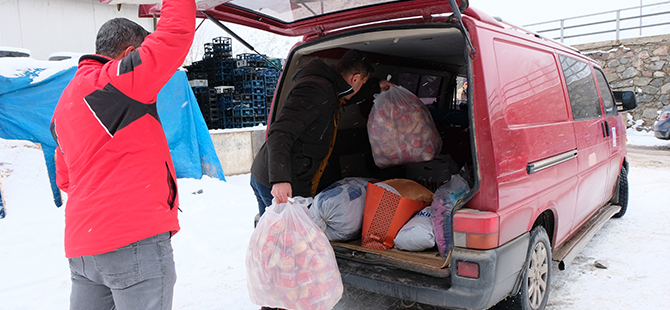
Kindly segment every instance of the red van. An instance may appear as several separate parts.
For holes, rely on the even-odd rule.
[[[633,92],[612,92],[599,65],[574,49],[501,21],[469,6],[467,0],[377,0],[343,1],[304,0],[276,1],[233,0],[204,11],[210,18],[245,25],[287,36],[303,36],[303,40],[291,50],[274,97],[269,126],[291,88],[291,77],[301,65],[316,57],[334,64],[347,49],[362,50],[375,64],[374,77],[386,78],[412,91],[429,107],[443,141],[442,154],[451,156],[471,182],[471,191],[456,203],[452,211],[451,252],[446,260],[435,251],[407,252],[394,249],[378,251],[360,247],[360,241],[333,243],[343,280],[347,285],[378,293],[437,306],[464,309],[486,309],[502,301],[523,309],[543,309],[548,300],[552,258],[562,270],[606,220],[625,214],[628,197],[625,124],[619,112],[636,107]],[[342,177],[397,177],[403,169],[377,169],[371,163],[365,116],[356,108],[342,110],[335,151],[339,156]],[[457,88],[467,81],[467,96],[456,98]]]

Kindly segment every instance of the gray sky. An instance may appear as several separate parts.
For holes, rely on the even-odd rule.
[[[620,10],[620,18],[640,16],[640,5],[647,6],[642,9],[642,14],[663,11],[670,12],[670,2],[666,0],[567,0],[559,1],[537,0],[517,0],[513,1],[491,0],[471,0],[470,5],[492,16],[499,17],[511,24],[518,26],[548,22],[563,19],[569,19],[564,22],[564,26],[579,25],[596,22],[611,21],[601,24],[564,30],[564,43],[571,45],[592,42],[615,40],[616,36],[614,20],[617,14],[612,11]],[[670,26],[666,25],[639,29],[620,31],[619,39],[658,35],[670,33]],[[524,27],[529,30],[539,32],[544,36],[559,40],[561,35],[560,31],[540,32],[545,29],[555,29],[560,27],[560,21],[546,24]],[[669,14],[643,18],[642,24],[646,25],[667,22]],[[640,19],[620,20],[620,29],[640,26]],[[606,34],[583,36],[575,36],[599,31],[612,31]],[[584,16],[597,13],[598,15],[575,19],[571,18]],[[653,4],[665,3],[660,5]],[[600,14],[606,12],[611,13]]]

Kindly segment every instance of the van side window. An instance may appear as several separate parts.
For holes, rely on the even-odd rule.
[[[409,73],[401,73],[398,77],[398,82],[397,84],[405,88],[416,95],[425,104],[433,104],[437,99],[442,79],[440,76],[424,75]]]
[[[441,83],[441,77],[437,76],[423,75],[421,77],[419,89],[417,95],[421,99],[424,104],[432,104],[437,100],[439,88]]]
[[[400,73],[398,77],[398,79],[397,84],[405,88],[416,95],[417,91],[419,85],[420,75],[416,74],[408,73]]]
[[[542,50],[534,50],[530,53],[526,47],[504,41],[495,41],[495,48],[498,67],[498,75],[503,105],[503,109],[506,122],[511,125],[521,125],[544,124],[568,121],[568,110],[563,93],[563,86],[560,80],[560,74],[554,53]]]
[[[602,101],[606,116],[613,116],[618,114],[614,101],[613,96],[605,77],[603,72],[601,70],[594,67]]]
[[[456,89],[452,95],[452,109],[466,109],[468,97],[468,86],[467,77],[463,76],[456,76]]]
[[[568,90],[574,120],[580,120],[597,118],[602,116],[602,111],[598,94],[596,88],[594,77],[590,67],[587,63],[567,56],[559,55],[560,60]]]

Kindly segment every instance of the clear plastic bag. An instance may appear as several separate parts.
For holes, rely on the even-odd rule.
[[[409,91],[399,86],[393,86],[378,95],[371,110],[367,125],[368,133],[373,153],[373,157],[376,165],[381,168],[413,162],[421,162],[433,159],[440,151],[442,142],[429,111],[420,99]]]
[[[315,196],[314,202],[309,210],[312,218],[318,227],[322,229],[330,241],[345,241],[360,237],[362,226],[365,203],[365,198],[367,183],[370,179],[364,178],[355,178],[353,177],[340,180],[332,184]]]
[[[266,209],[251,237],[246,255],[247,287],[251,301],[258,305],[299,310],[306,309],[331,309],[341,298],[343,291],[343,285],[333,250],[326,236],[311,220],[307,207],[311,202],[311,198],[294,197],[292,203],[274,204]]]

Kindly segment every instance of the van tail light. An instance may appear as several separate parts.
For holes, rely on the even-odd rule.
[[[479,265],[476,263],[466,262],[462,261],[458,261],[457,264],[457,274],[460,276],[474,278],[479,278]]]
[[[669,117],[670,119],[670,111],[663,111],[659,116],[659,121],[663,121],[668,119]]]
[[[465,208],[457,211],[454,216],[454,245],[458,247],[462,247],[474,249],[490,249],[498,247],[499,239],[499,218],[498,213],[481,211]]]

